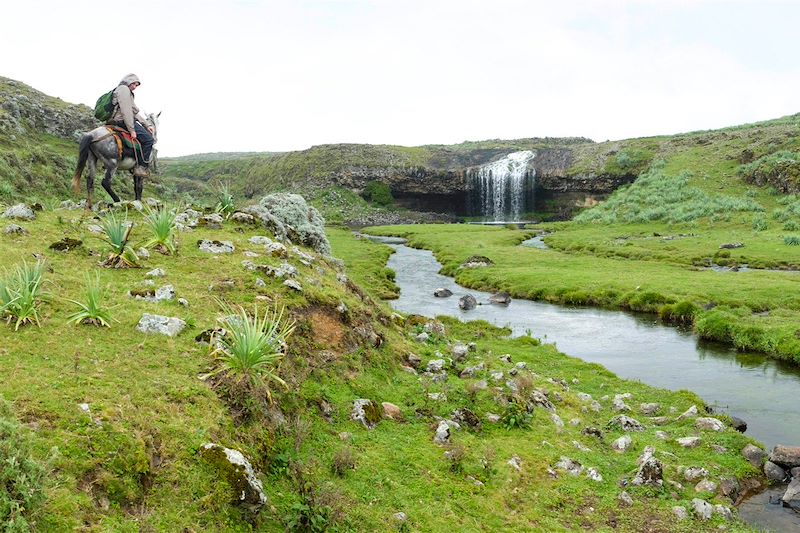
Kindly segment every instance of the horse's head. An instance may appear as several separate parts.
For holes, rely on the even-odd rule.
[[[146,116],[147,120],[150,126],[152,126],[153,130],[154,143],[157,142],[158,133],[158,129],[159,119],[161,112],[157,113],[158,114],[151,113]]]

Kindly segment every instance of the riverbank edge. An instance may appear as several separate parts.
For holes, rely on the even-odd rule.
[[[574,291],[562,293],[525,292],[514,287],[502,288],[500,281],[491,276],[481,284],[458,278],[459,265],[445,263],[440,249],[427,241],[420,235],[406,229],[395,231],[385,226],[365,228],[361,232],[369,235],[404,238],[408,247],[431,251],[442,266],[440,274],[453,278],[459,285],[477,290],[508,292],[511,297],[564,305],[579,305],[592,306],[604,309],[641,312],[655,315],[669,325],[690,327],[698,338],[722,343],[739,351],[749,351],[800,366],[800,352],[793,349],[800,339],[748,323],[743,318],[741,309],[722,305],[706,309],[693,302],[649,291],[641,292],[634,290],[620,294],[603,291],[595,294],[590,287],[575,287]],[[514,246],[538,234],[540,229],[532,230],[521,230]]]

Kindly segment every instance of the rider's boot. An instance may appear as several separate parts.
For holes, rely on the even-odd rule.
[[[133,176],[141,178],[145,178],[149,176],[149,170],[147,167],[139,165],[135,165],[133,169]]]

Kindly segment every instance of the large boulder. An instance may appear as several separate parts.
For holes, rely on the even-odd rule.
[[[17,219],[22,220],[34,220],[36,217],[34,211],[28,206],[22,203],[20,203],[7,208],[4,212],[2,216],[5,218]]]
[[[750,464],[756,468],[761,469],[763,461],[767,456],[766,451],[752,444],[748,444],[743,448],[741,452],[743,456],[747,459]]]
[[[200,454],[214,466],[226,480],[231,487],[234,501],[252,512],[258,512],[267,500],[261,481],[257,478],[250,463],[241,452],[212,443],[207,443],[201,447]]]
[[[787,488],[787,489],[782,498],[783,505],[791,508],[800,513],[800,479],[793,479]]]
[[[246,207],[242,211],[255,217],[280,240],[288,240],[296,244],[301,244],[307,246],[324,255],[330,255],[331,251],[330,245],[324,230],[325,221],[316,208],[308,205],[301,195],[287,193],[275,193],[263,197],[257,205]]]
[[[460,309],[465,310],[470,310],[474,309],[477,305],[477,300],[471,294],[467,294],[459,299],[458,305]]]
[[[792,446],[776,445],[769,457],[769,460],[781,466],[781,467],[789,469],[800,466],[800,446]]]

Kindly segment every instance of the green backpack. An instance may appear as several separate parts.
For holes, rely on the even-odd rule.
[[[114,108],[113,101],[113,94],[116,88],[99,97],[96,103],[94,112],[95,118],[101,121],[106,122],[112,117]]]

